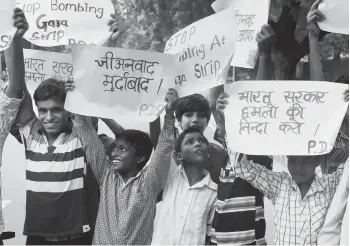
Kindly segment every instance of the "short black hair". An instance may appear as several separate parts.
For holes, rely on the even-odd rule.
[[[65,84],[64,81],[61,81],[54,78],[49,78],[41,83],[37,88],[35,91],[33,96],[35,101],[35,104],[40,101],[44,101],[50,99],[57,100],[64,103],[66,98]]]
[[[349,84],[349,76],[347,75],[348,76],[344,75],[342,75],[338,77],[334,80],[334,82],[339,83],[345,84]]]
[[[175,153],[180,153],[181,151],[181,146],[184,139],[187,134],[192,133],[199,133],[203,136],[206,141],[206,142],[209,147],[209,143],[208,141],[205,137],[203,133],[201,131],[197,126],[192,126],[182,132],[178,137],[175,142],[174,147]]]
[[[211,113],[211,111],[208,99],[203,96],[204,95],[198,94],[193,94],[179,99],[175,110],[176,119],[180,122],[181,122],[182,115],[188,112],[200,112],[204,113],[205,117],[207,118],[208,122],[210,121]]]
[[[115,136],[117,140],[118,139],[122,139],[129,144],[130,144],[135,148],[137,157],[145,157],[146,159],[139,165],[140,169],[141,170],[147,163],[151,155],[153,147],[152,148],[152,143],[151,139],[148,134],[142,131],[132,129],[128,129],[123,131]]]

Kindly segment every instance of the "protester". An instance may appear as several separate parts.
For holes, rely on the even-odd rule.
[[[162,200],[157,206],[152,243],[156,245],[203,245],[210,240],[211,225],[214,215],[216,204],[216,192],[217,186],[211,179],[209,172],[204,169],[203,164],[207,162],[210,157],[209,147],[209,143],[203,134],[202,130],[195,126],[191,126],[182,132],[177,139],[175,143],[175,155],[180,167],[169,173],[167,183],[164,189]]]
[[[176,118],[179,125],[182,130],[185,130],[192,126],[197,126],[203,133],[207,127],[211,117],[211,112],[208,100],[203,96],[199,94],[194,94],[181,98],[180,98],[175,111]],[[211,178],[215,183],[219,182],[220,171],[225,162],[227,158],[227,154],[225,150],[220,146],[211,142],[209,146],[210,158],[203,165],[204,169],[206,169],[210,174]],[[173,153],[171,161],[171,169],[177,166],[176,157]]]
[[[242,245],[251,244],[266,244],[265,238],[266,224],[264,216],[264,205],[263,196],[261,192],[243,179],[234,176],[232,172],[232,165],[236,161],[232,159],[222,169],[220,178],[220,182],[218,186],[218,202],[213,224],[213,230],[211,240],[213,244],[238,244]],[[267,68],[269,61],[271,48],[275,41],[276,37],[270,25],[265,25],[257,35],[257,40],[259,48],[259,62],[258,79],[263,79],[268,75]],[[258,162],[271,169],[272,160],[266,156],[249,156],[250,159]],[[217,101],[217,111],[222,113],[221,105],[227,93],[221,93]],[[224,118],[224,114],[219,114],[220,122]],[[220,132],[226,133],[225,129],[221,129]],[[224,128],[224,125],[220,124],[219,128]],[[221,138],[225,139],[225,136]]]
[[[20,126],[20,130],[26,151],[26,215],[23,235],[27,235],[27,244],[69,244],[91,244],[92,235],[91,226],[94,222],[87,209],[86,199],[87,191],[84,183],[87,169],[81,142],[77,135],[72,129],[71,115],[63,109],[66,95],[64,83],[51,78],[39,85],[34,94],[34,98],[38,111],[38,119],[33,111],[32,100],[28,90],[20,107],[17,120]],[[22,48],[20,46],[21,53],[14,57],[11,65],[17,69],[15,73],[8,65],[10,82],[19,74],[24,81],[24,61]],[[23,67],[23,72],[17,70]]]
[[[148,166],[144,168],[151,155],[152,149],[152,144],[150,139],[145,132],[134,130],[126,130],[116,136],[113,149],[110,155],[106,154],[102,144],[99,140],[96,132],[91,123],[90,117],[75,115],[73,122],[74,128],[77,132],[83,144],[86,157],[100,186],[101,197],[93,244],[109,244],[138,245],[151,243],[153,228],[153,223],[156,207],[156,198],[160,191],[164,188],[169,170],[169,160],[174,138],[174,111],[178,96],[176,90],[170,89],[166,96],[167,104],[165,122],[159,140],[157,147],[152,157]],[[73,90],[74,86],[67,83],[68,89]]]
[[[17,30],[13,38],[10,48],[6,50],[5,55],[6,60],[10,64],[9,73],[11,80],[6,88],[0,88],[0,167],[2,164],[2,154],[5,141],[10,131],[11,126],[17,114],[19,107],[24,96],[25,83],[24,76],[24,66],[17,66],[17,60],[23,57],[23,52],[21,44],[21,40],[23,36],[28,29],[28,24],[22,10],[15,8],[13,16],[13,25]],[[2,212],[2,208],[0,206],[0,233],[3,233],[5,226]],[[0,191],[0,203],[2,201],[1,189]],[[0,239],[0,245],[3,245],[3,241]]]

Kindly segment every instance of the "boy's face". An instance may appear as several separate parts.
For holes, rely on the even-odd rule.
[[[181,120],[181,128],[184,130],[188,129],[191,126],[196,126],[201,130],[202,134],[206,128],[208,124],[208,121],[204,113],[202,112],[187,112],[183,114]]]
[[[194,133],[188,133],[184,138],[181,144],[181,150],[180,157],[188,163],[195,164],[201,164],[209,158],[209,151],[207,142],[203,135],[197,132],[192,132]]]
[[[113,164],[113,169],[118,172],[122,174],[130,172],[138,169],[138,157],[136,157],[136,150],[132,145],[128,143],[123,139],[119,139],[117,138],[112,145],[112,151],[111,149],[110,159],[112,160]]]
[[[288,156],[288,168],[291,175],[293,179],[296,183],[305,183],[310,181],[314,178],[315,174],[315,171],[316,167],[320,164],[319,161],[320,159],[316,156]]]
[[[39,119],[43,126],[47,134],[59,134],[63,132],[65,127],[68,125],[69,112],[67,112],[64,108],[64,102],[57,101],[52,99],[47,99],[49,100],[42,101],[38,101],[37,104]]]

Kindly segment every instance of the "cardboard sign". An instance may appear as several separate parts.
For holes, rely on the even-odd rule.
[[[320,4],[318,8],[322,14],[323,13],[326,17],[326,19],[321,22],[318,23],[320,28],[322,30],[334,33],[346,34],[349,35],[349,0],[323,0]]]
[[[37,45],[47,47],[61,45],[70,45],[75,43],[88,44],[94,44],[101,43],[101,40],[106,40],[109,35],[107,23],[110,18],[110,14],[114,13],[114,7],[110,0],[50,0],[17,0],[16,6],[24,10],[29,25],[29,29],[24,37],[29,41]]]
[[[11,44],[12,39],[15,33],[16,33],[16,29],[13,25],[13,21],[12,17],[13,15],[13,11],[15,7],[15,1],[13,0],[2,0],[0,6],[0,51],[7,49]]]
[[[169,68],[176,71],[176,77],[171,78],[175,83],[175,87],[178,91],[180,97],[209,89],[225,82],[232,56],[235,50],[236,36],[236,26],[233,14],[233,9],[228,9],[217,14],[212,15],[194,23],[181,30],[172,36],[167,42],[164,52],[169,54],[173,54],[177,56],[176,68]]]
[[[256,34],[260,31],[262,26],[267,23],[268,19],[270,0],[217,0],[211,5],[215,12],[219,12],[230,7],[234,9],[234,15],[236,20],[238,33],[237,38],[236,51],[233,57],[231,65],[233,66],[247,68],[254,68],[258,51],[258,46],[256,40]]]
[[[150,122],[155,120],[160,114],[166,105],[164,97],[168,89],[172,86],[171,81],[163,79],[164,67],[174,67],[175,56],[162,53],[114,48],[101,47],[85,45],[73,45],[72,49],[75,85],[76,89],[68,94],[65,107],[69,111],[83,115],[110,118],[122,117],[134,120]]]
[[[225,111],[225,116],[226,130],[229,148],[233,151],[253,155],[317,155],[326,154],[331,151],[344,117],[348,104],[343,101],[343,92],[348,86],[344,84],[325,82],[299,81],[244,81],[226,85],[226,90],[229,94],[229,104]]]

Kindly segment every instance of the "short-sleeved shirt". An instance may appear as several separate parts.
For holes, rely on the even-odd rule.
[[[65,132],[60,135],[50,147],[42,126],[36,116],[31,123],[21,128],[20,130],[25,147],[26,165],[26,213],[24,229],[24,235],[33,236],[40,236],[48,239],[53,238],[56,242],[58,237],[63,237],[80,235],[90,230],[85,205],[84,177],[86,173],[86,166],[84,153],[81,142],[78,136],[75,132]]]

